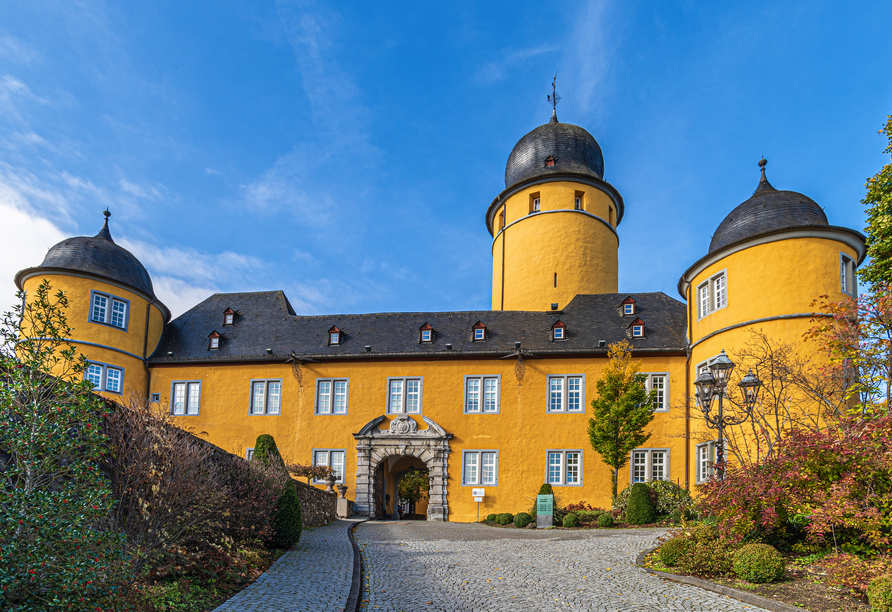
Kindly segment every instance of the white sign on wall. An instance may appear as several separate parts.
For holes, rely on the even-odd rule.
[[[476,499],[476,497],[480,497],[481,498],[485,496],[485,490],[482,488],[476,488],[472,489],[472,494]],[[483,501],[481,500],[474,500],[477,501]]]
[[[483,497],[474,497],[474,501],[478,503],[482,502],[483,501]]]

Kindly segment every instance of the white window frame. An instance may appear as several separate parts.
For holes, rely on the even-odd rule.
[[[584,453],[583,449],[546,449],[545,482],[553,486],[572,487],[583,487],[583,479]],[[568,466],[567,455],[571,453],[577,454],[577,458],[578,482],[570,483],[567,482]],[[550,471],[552,455],[557,453],[560,457],[559,481],[552,481]]]
[[[553,335],[553,340],[561,340],[565,339],[565,327],[555,327],[552,329]]]
[[[464,378],[464,406],[463,410],[465,414],[500,414],[501,375],[466,375]],[[495,410],[485,410],[485,397],[486,393],[485,388],[486,382],[495,380],[496,388]],[[475,381],[478,385],[477,394],[477,410],[470,409],[470,391],[471,381]]]
[[[432,342],[432,330],[421,330],[421,342],[428,343]]]
[[[630,451],[629,462],[629,480],[631,485],[637,482],[649,482],[653,480],[653,466],[654,468],[653,455],[656,453],[663,453],[663,476],[657,480],[671,480],[671,474],[670,468],[671,464],[671,454],[669,448],[638,448]],[[645,478],[642,480],[635,480],[635,471],[636,465],[635,461],[637,453],[643,453],[645,457]]]
[[[853,298],[857,298],[857,288],[856,265],[855,260],[846,254],[841,252],[840,255],[840,276],[841,292],[846,294]]]
[[[581,210],[583,209],[582,202],[582,197],[578,196],[574,196],[574,209],[577,210]]]
[[[662,404],[660,408],[655,407],[653,412],[669,412],[669,400],[670,378],[669,372],[648,372],[645,386],[648,393],[652,391],[655,377],[663,377],[663,386],[662,390],[663,398]]]
[[[332,416],[338,416],[347,415],[349,411],[349,378],[316,378],[315,411],[315,415]],[[344,407],[342,412],[335,412],[336,404],[336,400],[338,396],[337,389],[338,383],[344,383]],[[329,385],[327,394],[323,394],[319,388],[325,384]],[[327,406],[323,404],[323,399],[326,399]]]
[[[346,476],[346,449],[342,448],[314,448],[312,451],[312,466],[321,465],[332,466],[332,453],[341,453],[343,456],[342,472],[339,479],[336,474],[336,484],[344,484]],[[317,453],[322,453],[326,455],[326,463],[317,463]],[[313,479],[312,483],[321,484],[326,482],[323,480]]]
[[[423,410],[423,376],[408,376],[406,377],[388,377],[386,389],[386,405],[388,414],[422,414]],[[418,410],[414,412],[406,412],[407,396],[407,381],[418,381]],[[392,406],[392,382],[402,381],[402,387],[400,397],[400,406]]]
[[[253,416],[278,416],[282,413],[283,397],[283,383],[282,379],[251,379],[249,386],[249,414]],[[278,383],[279,387],[278,406],[276,412],[271,412],[269,405],[270,392],[269,394],[270,383]],[[255,411],[255,384],[264,384],[263,401],[263,412]]]
[[[532,212],[540,212],[541,210],[541,201],[540,197],[535,197],[537,198],[533,198],[532,209],[531,213]]]
[[[585,374],[565,374],[561,375],[548,375],[546,378],[546,412],[550,414],[578,414],[585,413],[586,409],[585,390]],[[569,398],[568,387],[570,379],[576,379],[580,379],[580,396],[579,409],[569,410]],[[562,379],[561,392],[561,409],[553,410],[551,398],[552,390],[552,380]]]
[[[696,445],[695,450],[695,469],[696,467],[695,480],[695,484],[702,484],[711,480],[714,474],[715,452],[715,441],[708,441]]]
[[[254,448],[252,447],[251,447],[246,449],[246,457],[245,455],[246,460],[251,460],[253,457]]]
[[[624,315],[631,315],[635,314],[635,304],[633,303],[627,303],[623,305],[624,309]]]
[[[499,451],[496,449],[476,449],[472,450],[462,450],[461,463],[461,486],[498,486],[499,474]],[[492,481],[484,481],[483,476],[483,465],[484,455],[491,455],[494,461]],[[472,478],[467,472],[467,458],[470,454],[476,456],[476,472]]]
[[[644,337],[644,325],[638,324],[640,325],[632,325],[632,336],[635,338],[640,338]]]
[[[224,325],[233,325],[234,323],[234,314],[232,313],[225,313],[224,316]]]
[[[111,294],[93,290],[91,290],[90,307],[88,316],[90,322],[109,326],[127,332],[129,327],[130,301]],[[122,325],[117,325],[113,323],[114,315],[114,307],[119,305],[124,308]],[[100,317],[96,317],[96,303],[98,297],[107,300]]]
[[[485,328],[478,328],[474,329],[474,341],[481,341],[485,340]]]
[[[209,340],[209,350],[215,350],[219,349],[220,345],[220,339],[219,335],[214,337],[210,337]]]
[[[329,335],[329,344],[332,345],[337,345],[339,344],[340,336],[340,332],[330,332]]]
[[[176,380],[171,382],[169,410],[171,414],[175,416],[200,416],[201,392],[201,380]],[[182,385],[184,394],[184,403],[182,408],[183,412],[176,412],[176,391],[178,385]],[[190,401],[192,390],[197,388],[198,393],[197,404],[194,408],[194,413]]]
[[[728,290],[727,269],[724,269],[712,275],[706,280],[697,286],[697,309],[698,321],[712,313],[728,307]],[[722,291],[721,295],[717,292],[716,288],[721,283]],[[721,305],[717,305],[720,295],[724,297]]]
[[[89,375],[91,366],[100,368],[99,377],[99,384],[93,383],[95,391],[111,393],[118,395],[123,395],[125,374],[125,368],[120,366],[94,361],[89,361],[87,370],[84,373],[84,379],[93,382]],[[119,378],[120,390],[114,390],[109,388],[109,378],[108,374],[110,370],[119,373]]]

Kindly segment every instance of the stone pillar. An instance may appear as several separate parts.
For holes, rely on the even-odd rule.
[[[343,485],[337,486],[338,493],[338,497],[336,501],[336,513],[337,517],[342,519],[351,517],[349,505],[349,501],[346,497],[347,486]]]

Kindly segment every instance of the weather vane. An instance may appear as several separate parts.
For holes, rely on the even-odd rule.
[[[551,95],[548,96],[548,101],[552,103],[553,109],[553,113],[556,113],[556,106],[558,102],[562,99],[556,92],[556,82],[557,72],[556,72],[553,80],[552,87],[553,90]]]

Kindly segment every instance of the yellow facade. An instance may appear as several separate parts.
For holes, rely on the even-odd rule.
[[[865,256],[863,235],[829,224],[819,206],[801,194],[775,191],[763,174],[757,191],[722,222],[710,252],[684,273],[678,287],[686,305],[661,294],[618,294],[618,227],[624,213],[621,195],[603,179],[603,158],[596,140],[581,128],[561,124],[554,118],[519,141],[506,166],[506,188],[490,205],[485,222],[493,237],[492,311],[302,317],[294,313],[282,292],[215,294],[174,321],[153,294],[147,272],[132,255],[112,243],[107,224],[96,237],[70,239],[52,248],[42,266],[20,272],[16,280],[29,294],[44,277],[69,297],[72,338],[91,362],[125,372],[120,393],[100,392],[121,402],[131,394],[170,409],[181,426],[231,452],[245,455],[260,434],[272,434],[285,458],[304,465],[343,456],[342,482],[359,510],[389,516],[394,512],[397,480],[411,468],[428,468],[432,486],[430,497],[414,509],[432,520],[472,521],[489,513],[528,511],[541,484],[557,478],[556,491],[563,502],[584,502],[605,508],[611,505],[611,470],[591,448],[587,433],[591,402],[606,361],[608,341],[629,340],[651,387],[662,389],[662,404],[649,427],[650,438],[619,473],[620,489],[635,479],[665,478],[692,489],[698,478],[697,442],[711,437],[692,398],[699,366],[724,349],[733,354],[759,329],[772,339],[813,350],[800,342],[820,295],[836,301],[854,293],[854,269]],[[91,305],[96,292],[128,303],[127,328],[92,321]],[[408,385],[400,389],[401,410],[392,410],[394,379],[414,382],[418,410],[408,409]],[[490,411],[470,410],[471,380],[478,380],[477,400],[482,408],[486,380]],[[481,485],[466,479],[473,458],[482,481],[484,454],[492,472]],[[323,399],[319,384],[341,384],[341,414],[336,413],[332,385]],[[569,484],[571,455],[578,467],[576,483]],[[550,472],[550,453],[559,453],[559,469]],[[483,487],[485,500],[478,506],[471,491]],[[251,408],[256,400],[265,404],[261,415]],[[91,261],[95,248],[105,254]]]

